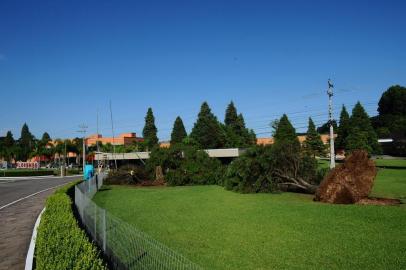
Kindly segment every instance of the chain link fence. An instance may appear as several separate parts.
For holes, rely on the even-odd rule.
[[[113,215],[104,209],[96,205],[91,199],[94,195],[103,184],[104,174],[98,174],[89,180],[81,183],[75,186],[75,205],[79,214],[82,224],[95,243],[99,246],[112,269],[168,269],[203,269],[186,258],[157,241],[138,229]]]

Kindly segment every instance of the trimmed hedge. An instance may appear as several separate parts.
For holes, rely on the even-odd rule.
[[[54,175],[54,171],[52,170],[24,170],[14,169],[12,170],[8,170],[0,171],[0,177],[16,177],[33,176],[37,176]]]
[[[80,228],[72,210],[72,201],[68,194],[73,192],[75,183],[71,183],[58,190],[46,200],[46,209],[42,216],[38,231],[36,242],[35,257],[35,263],[36,269],[106,269],[106,268],[95,245],[90,243],[84,231]]]

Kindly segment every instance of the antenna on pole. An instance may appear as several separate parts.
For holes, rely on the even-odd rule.
[[[82,163],[83,169],[83,173],[85,172],[86,158],[86,141],[85,143],[86,137],[86,130],[88,127],[88,126],[84,124],[80,124],[82,125],[79,125],[79,128],[78,132],[83,134],[82,139],[83,143],[82,150],[83,154]]]
[[[112,106],[111,99],[109,104],[110,106],[111,125],[113,138],[113,150],[115,165],[115,169],[117,169],[117,163],[115,147],[115,137],[113,121]]]
[[[335,158],[334,139],[333,120],[333,108],[332,104],[333,90],[334,87],[332,82],[329,78],[328,81],[328,88],[327,92],[329,99],[329,118],[330,130],[329,128],[330,134],[330,169],[335,168]]]

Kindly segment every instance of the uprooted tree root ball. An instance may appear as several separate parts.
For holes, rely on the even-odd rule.
[[[318,189],[314,200],[323,202],[340,204],[352,204],[367,198],[372,188],[375,177],[377,173],[377,170],[373,161],[368,158],[368,152],[361,150],[356,150],[345,160],[344,164],[333,169],[325,178],[320,185]]]

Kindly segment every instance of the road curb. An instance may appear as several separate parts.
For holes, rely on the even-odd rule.
[[[38,216],[34,226],[32,235],[28,251],[26,259],[25,268],[25,270],[32,270],[33,268],[33,262],[35,247],[37,233],[38,227],[40,223],[41,217],[44,212],[46,208],[44,207],[43,209]]]

